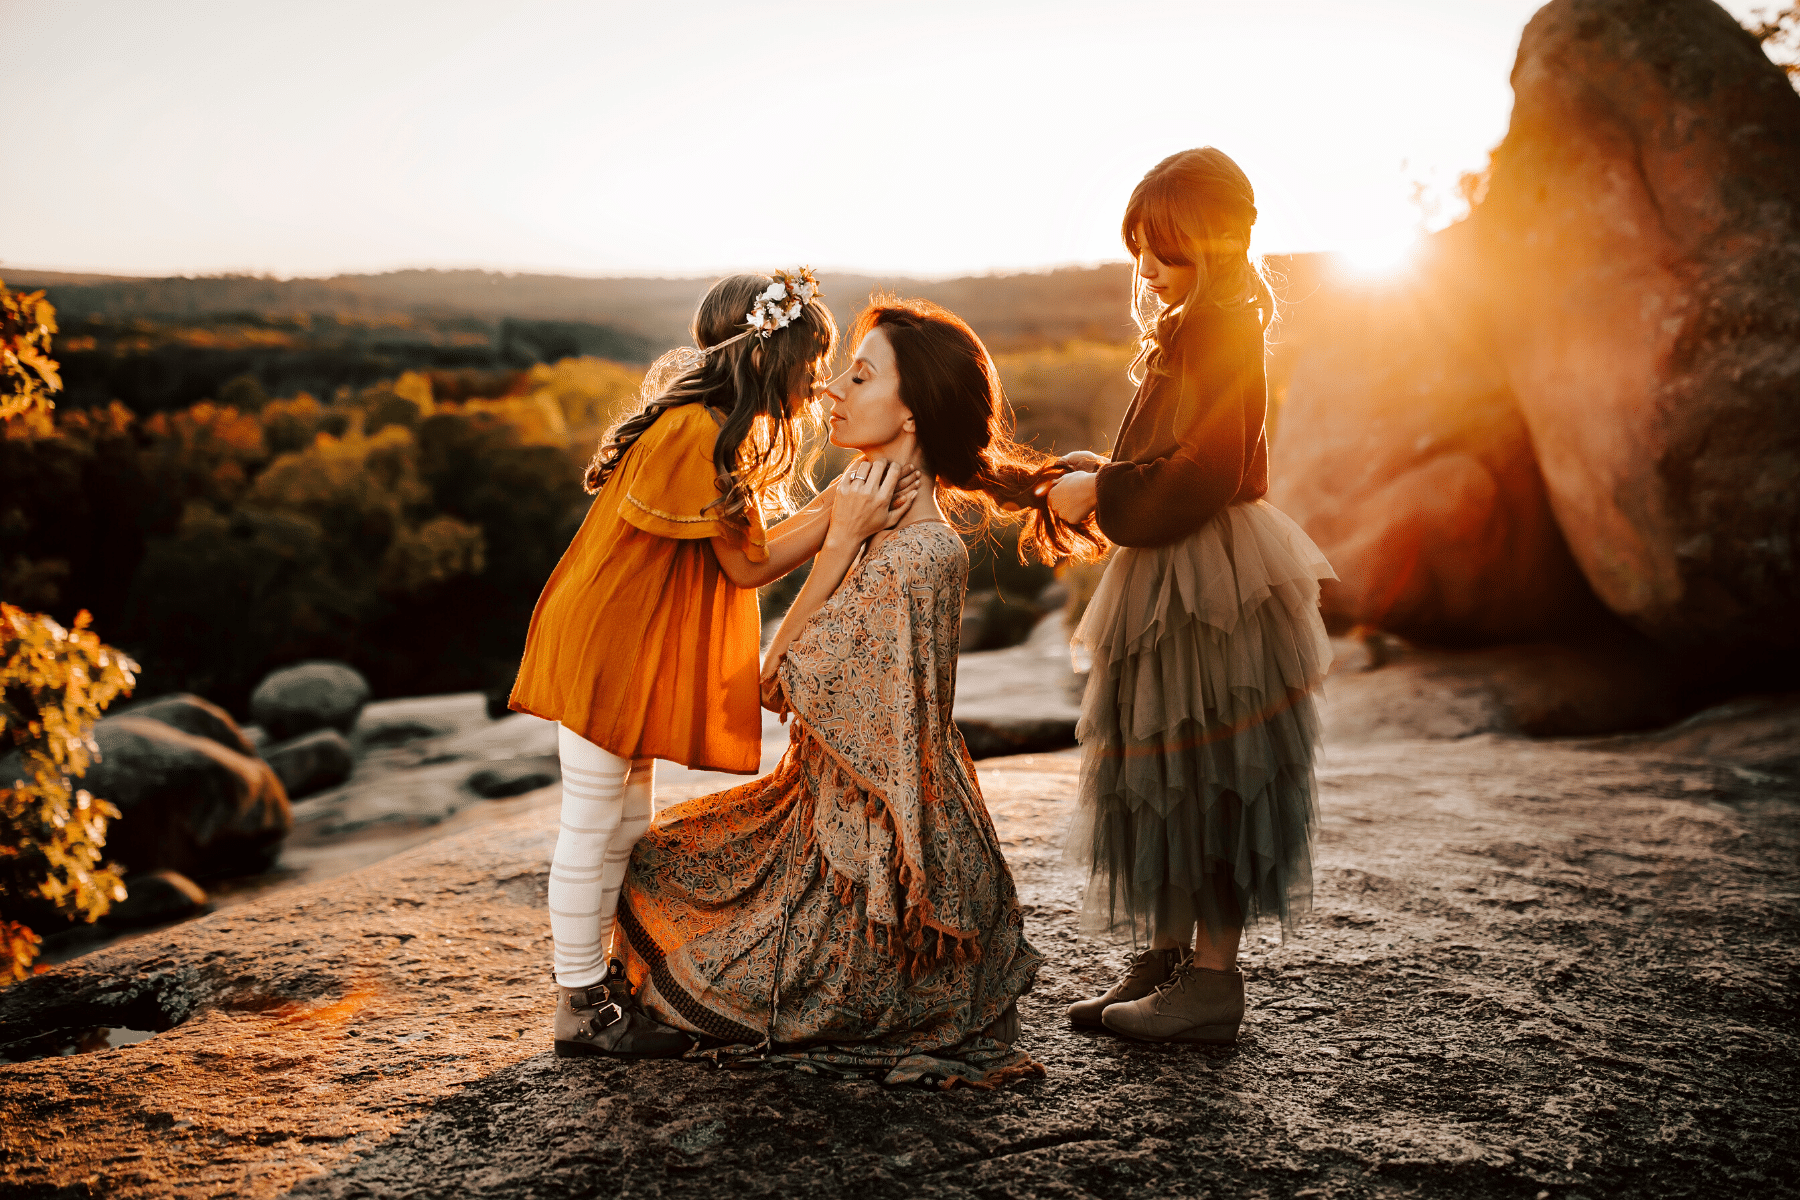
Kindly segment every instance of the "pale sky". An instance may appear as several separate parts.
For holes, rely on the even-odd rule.
[[[1190,0],[1186,3],[947,0],[881,4],[792,0],[585,2],[570,0],[0,0],[0,78],[6,79],[11,134],[0,178],[0,273],[8,266],[139,274],[268,273],[287,277],[417,267],[475,267],[591,275],[704,273],[796,265],[929,276],[1022,270],[1123,258],[1117,223],[1132,186],[1161,156],[1211,143],[1237,158],[1258,190],[1257,251],[1336,250],[1391,244],[1421,226],[1412,184],[1448,200],[1458,172],[1480,168],[1507,125],[1513,55],[1536,0]],[[1423,216],[1434,227],[1454,215],[1448,205]]]

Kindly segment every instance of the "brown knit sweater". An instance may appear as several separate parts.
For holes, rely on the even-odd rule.
[[[1097,515],[1101,530],[1119,546],[1148,547],[1172,543],[1195,531],[1230,504],[1262,498],[1268,488],[1267,446],[1264,427],[1267,405],[1263,334],[1255,310],[1204,308],[1188,316],[1166,355],[1162,373],[1149,375],[1138,390],[1119,430],[1110,463],[1099,469]]]

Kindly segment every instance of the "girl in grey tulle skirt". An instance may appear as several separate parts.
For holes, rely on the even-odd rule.
[[[1077,816],[1067,849],[1092,869],[1084,906],[1090,930],[1136,924],[1147,934],[1201,924],[1218,933],[1269,917],[1286,925],[1311,902],[1311,836],[1317,811],[1312,755],[1320,733],[1315,697],[1332,659],[1318,607],[1320,580],[1334,577],[1322,553],[1293,520],[1261,500],[1230,506],[1189,537],[1166,547],[1116,549],[1074,637],[1093,661],[1077,735],[1084,750]]]
[[[1321,580],[1334,577],[1320,550],[1293,521],[1262,500],[1270,485],[1265,354],[1274,301],[1247,253],[1256,213],[1252,188],[1239,167],[1215,148],[1173,154],[1148,173],[1132,194],[1121,230],[1136,267],[1140,352],[1130,376],[1140,385],[1107,458],[1085,452],[1068,455],[1048,498],[1064,521],[1092,515],[1116,549],[1075,636],[1093,663],[1077,732],[1083,751],[1078,813],[1067,851],[1090,868],[1084,906],[1088,927],[1148,934],[1149,945],[1110,989],[1067,1010],[1072,1023],[1150,1041],[1235,1041],[1246,1003],[1237,958],[1244,926],[1268,918],[1287,926],[1310,903],[1316,798],[1312,756],[1320,733],[1314,698],[1332,659],[1318,607]]]

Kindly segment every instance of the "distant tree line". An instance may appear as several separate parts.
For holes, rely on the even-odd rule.
[[[65,388],[58,401],[63,409],[104,407],[117,398],[138,415],[184,408],[205,399],[221,399],[234,381],[242,389],[236,398],[253,405],[259,396],[309,394],[330,398],[359,391],[409,371],[489,371],[502,378],[538,363],[588,356],[627,362],[646,361],[652,354],[647,339],[592,322],[501,317],[491,321],[473,316],[359,318],[343,314],[267,314],[241,311],[179,321],[146,317],[64,316],[58,350]]]
[[[88,608],[110,639],[135,651],[150,693],[194,690],[240,713],[261,674],[295,660],[329,656],[357,664],[384,695],[490,688],[509,679],[536,594],[586,510],[580,475],[598,427],[636,392],[637,373],[601,360],[577,359],[519,374],[513,395],[439,401],[428,374],[415,373],[328,404],[306,395],[244,407],[211,401],[142,417],[119,403],[10,423],[0,447],[0,597],[66,621]]]

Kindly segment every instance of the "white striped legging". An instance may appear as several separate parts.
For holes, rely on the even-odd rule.
[[[557,984],[573,988],[590,986],[604,978],[620,891],[633,845],[651,824],[654,759],[627,760],[607,751],[559,725],[558,746],[562,770],[561,823],[550,871],[548,901],[554,945],[554,971]]]

